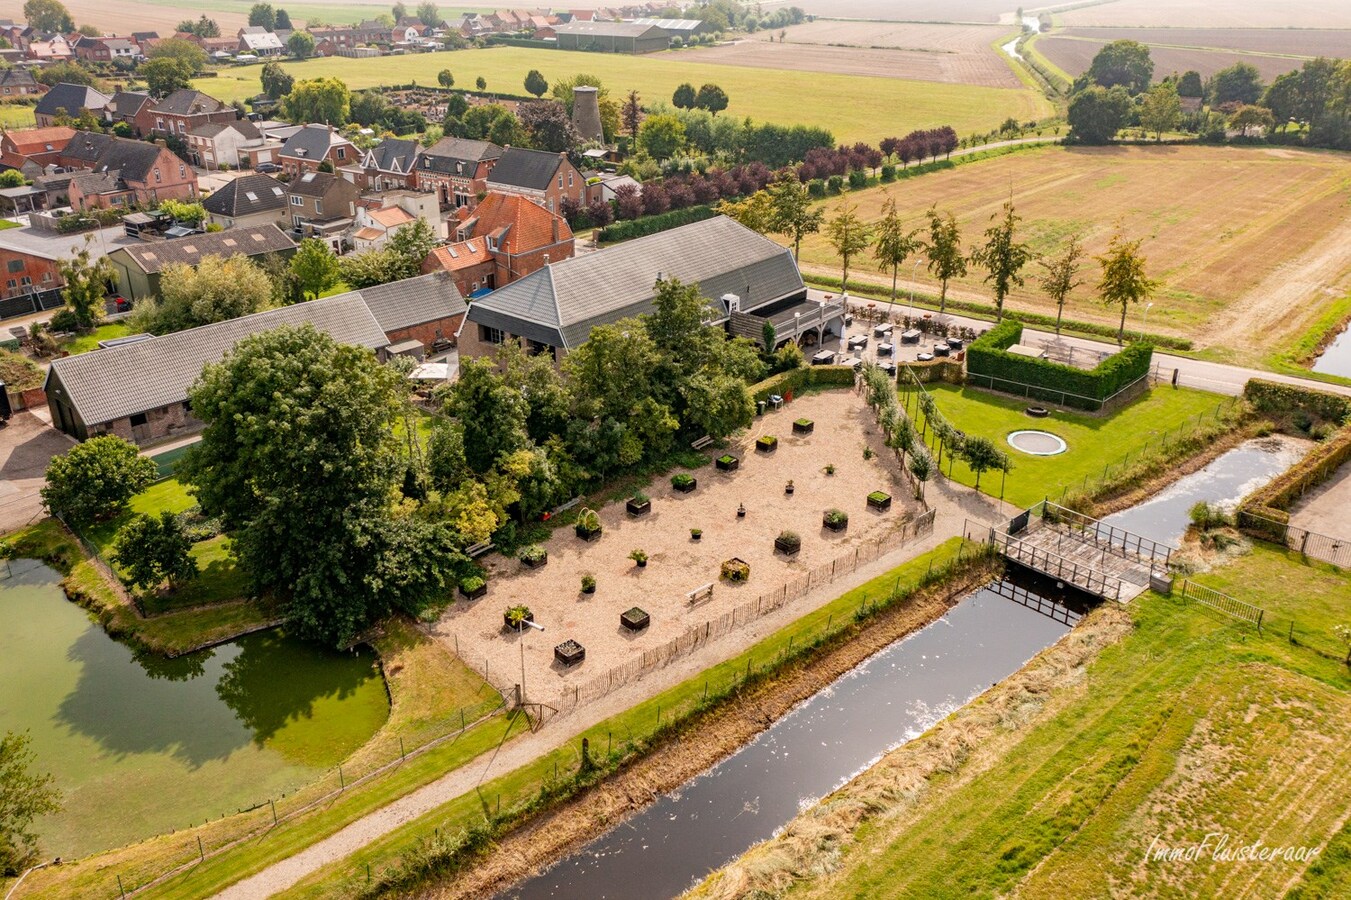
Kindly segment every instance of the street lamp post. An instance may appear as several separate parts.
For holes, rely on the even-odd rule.
[[[1143,315],[1142,328],[1142,339],[1147,329],[1147,325],[1148,315],[1150,310],[1154,304],[1153,302],[1147,302]]]
[[[918,257],[912,270],[912,281],[910,291],[910,316],[913,321],[914,315],[915,284],[917,277],[917,271],[924,259]]]

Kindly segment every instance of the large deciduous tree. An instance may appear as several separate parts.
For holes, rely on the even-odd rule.
[[[232,257],[206,256],[195,267],[174,263],[165,266],[161,274],[159,299],[153,303],[140,303],[132,318],[137,326],[152,333],[161,334],[232,319],[268,308],[272,304],[273,286],[266,272],[241,254]]]
[[[1084,283],[1078,276],[1084,252],[1076,234],[1071,234],[1065,247],[1057,256],[1039,261],[1045,270],[1040,280],[1041,289],[1057,304],[1056,335],[1060,333],[1063,311],[1066,301],[1074,289]]]
[[[150,93],[157,97],[163,97],[175,91],[190,87],[194,71],[183,61],[169,57],[163,57],[149,60],[140,66],[139,73],[144,80]]]
[[[727,94],[718,84],[708,83],[701,86],[696,95],[695,102],[696,107],[707,111],[716,116],[718,112],[726,109],[729,104],[729,99]]]
[[[56,788],[54,778],[49,774],[39,774],[32,771],[36,757],[30,747],[31,736],[27,733],[6,732],[0,739],[0,876],[17,877],[36,855],[38,835],[31,829],[34,820],[60,809],[61,792]]]
[[[1088,81],[1104,88],[1123,86],[1133,94],[1138,94],[1147,90],[1153,75],[1154,65],[1147,46],[1135,40],[1116,40],[1106,45],[1095,55],[1086,74]]]
[[[122,512],[130,498],[150,484],[157,477],[158,469],[152,461],[139,455],[135,446],[115,435],[100,435],[79,444],[65,454],[52,458],[45,473],[45,484],[40,493],[44,504],[48,510],[74,524],[85,524],[114,517]]]
[[[332,253],[324,241],[316,238],[308,238],[302,241],[289,263],[290,268],[296,279],[296,283],[305,296],[314,298],[338,284],[340,279],[338,258]]]
[[[1074,142],[1093,145],[1105,144],[1111,141],[1118,130],[1125,126],[1131,109],[1131,99],[1125,89],[1119,86],[1110,89],[1094,86],[1078,92],[1071,99],[1067,114],[1067,120],[1070,126],[1069,139]]]
[[[940,313],[945,311],[946,296],[949,280],[964,277],[967,272],[966,258],[962,251],[960,229],[952,212],[940,213],[935,206],[927,212],[929,236],[924,248],[928,258],[928,271],[940,280]]]
[[[579,137],[563,105],[554,101],[537,100],[520,104],[517,109],[517,118],[525,130],[532,148],[556,153],[570,151],[579,143]]]
[[[672,105],[679,109],[694,109],[697,105],[697,93],[692,84],[687,83],[683,83],[675,89],[672,99]]]
[[[1269,132],[1275,127],[1275,118],[1272,111],[1265,107],[1254,105],[1244,105],[1235,110],[1229,120],[1229,127],[1238,128],[1242,136],[1246,137],[1251,129]]]
[[[824,215],[824,209],[814,209],[806,187],[791,172],[785,171],[768,187],[771,210],[769,226],[773,232],[787,236],[793,243],[795,261],[799,258],[800,245],[803,238],[820,230]]]
[[[906,229],[900,217],[894,197],[889,194],[882,208],[882,216],[875,227],[875,238],[873,248],[874,259],[883,266],[891,269],[893,275],[890,301],[894,304],[897,298],[897,285],[899,268],[909,257],[923,248],[923,242],[917,237],[918,229]]]
[[[675,115],[660,114],[650,116],[643,121],[639,129],[638,145],[641,150],[654,159],[659,160],[669,159],[682,149],[685,139],[685,126]]]
[[[234,549],[257,590],[274,590],[284,601],[298,634],[341,646],[379,617],[397,609],[416,614],[445,594],[465,562],[447,528],[398,516],[390,505],[406,470],[393,434],[406,388],[398,370],[382,365],[368,349],[338,343],[309,324],[299,327],[284,327],[246,337],[220,362],[208,366],[189,394],[194,412],[206,425],[203,435],[180,464],[179,475],[191,484],[205,514],[218,517],[235,538]]]
[[[986,242],[974,249],[971,256],[972,262],[985,268],[987,272],[984,280],[992,286],[995,297],[997,321],[1001,320],[1005,299],[1014,286],[1023,286],[1022,268],[1034,257],[1028,244],[1016,240],[1016,230],[1020,217],[1016,215],[1012,200],[1004,204],[1002,217],[997,214],[991,216],[992,225],[985,231]]]
[[[271,3],[256,3],[250,8],[248,22],[250,26],[263,27],[270,31],[276,27],[276,13]]]
[[[872,243],[872,228],[858,215],[857,205],[843,200],[835,214],[825,222],[825,235],[842,262],[842,275],[841,294],[847,294],[849,269],[852,258],[866,249]]]
[[[298,81],[284,99],[283,108],[286,114],[295,123],[320,123],[336,126],[347,124],[350,111],[350,91],[344,82],[334,77],[323,77]]]
[[[128,583],[143,590],[154,590],[167,581],[171,590],[198,575],[197,561],[191,555],[192,544],[174,512],[163,511],[158,518],[147,515],[137,515],[120,529],[116,536],[113,560],[124,572]]]
[[[1263,95],[1264,85],[1259,69],[1248,63],[1240,62],[1215,73],[1210,82],[1210,103],[1214,106],[1223,106],[1227,104],[1257,104]]]
[[[1157,140],[1161,140],[1162,133],[1176,129],[1181,124],[1181,105],[1179,95],[1175,85],[1171,82],[1162,82],[1151,89],[1145,96],[1139,112],[1140,123],[1146,130],[1154,133]]]
[[[304,31],[294,31],[287,40],[287,48],[291,55],[298,59],[306,59],[313,55],[315,48],[315,41],[312,35]]]
[[[1142,239],[1128,241],[1118,232],[1113,237],[1105,253],[1095,257],[1101,266],[1101,276],[1098,286],[1098,291],[1104,305],[1121,307],[1121,318],[1117,341],[1123,344],[1126,317],[1130,305],[1149,299],[1159,284],[1148,277],[1145,270],[1146,260],[1140,252]]]
[[[26,22],[39,32],[53,32],[67,34],[74,30],[74,19],[64,5],[58,0],[26,0],[23,6],[23,14]]]
[[[262,68],[261,75],[261,86],[265,95],[274,100],[279,100],[291,92],[295,83],[294,77],[285,71],[278,62],[266,62]]]
[[[207,62],[207,54],[201,47],[191,41],[180,38],[165,38],[155,44],[150,50],[148,56],[152,60],[169,58],[181,61],[192,75],[203,69]]]
[[[65,284],[63,294],[67,307],[73,312],[82,328],[92,327],[102,315],[104,299],[115,276],[113,265],[104,255],[96,260],[92,258],[92,236],[87,236],[83,246],[68,259],[63,258],[57,262],[58,271]]]

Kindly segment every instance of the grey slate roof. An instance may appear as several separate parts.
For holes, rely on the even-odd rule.
[[[116,170],[120,171],[123,178],[134,181],[147,181],[154,166],[159,158],[161,148],[153,143],[115,137],[95,132],[77,131],[66,147],[62,157],[76,159],[91,170],[101,173]]]
[[[548,188],[563,159],[558,153],[523,149],[513,147],[505,150],[487,178],[489,186],[497,184],[543,191]]]
[[[151,99],[147,93],[126,91],[118,91],[113,94],[108,105],[119,117],[132,117]]]
[[[383,330],[388,333],[401,329],[465,313],[467,304],[455,285],[450,273],[442,271],[363,289],[339,296],[361,296]]]
[[[88,427],[186,400],[188,390],[200,376],[204,365],[220,361],[242,338],[281,326],[310,323],[340,342],[374,349],[387,345],[386,335],[359,296],[343,295],[293,305],[112,348],[102,349],[54,361],[43,388],[64,394]]]
[[[178,115],[190,115],[217,112],[225,108],[225,104],[215,98],[196,90],[190,89],[180,89],[173,92],[154,105],[155,112]]]
[[[273,224],[245,228],[238,228],[149,244],[123,247],[131,262],[147,274],[159,273],[166,265],[175,264],[194,266],[207,256],[229,257],[239,255],[250,257],[267,253],[293,249],[296,244]]]
[[[379,171],[406,173],[412,168],[418,155],[419,145],[417,141],[397,138],[386,138],[370,150],[370,161]]]
[[[37,83],[31,69],[16,67],[11,67],[0,71],[0,86],[11,86],[24,88],[35,87]]]
[[[720,297],[730,293],[741,297],[741,310],[748,312],[806,290],[791,251],[723,216],[718,216],[547,266],[471,304],[466,320],[571,350],[586,341],[591,327],[650,312],[657,275],[699,285],[702,295],[712,300],[718,320],[729,314]]]
[[[264,174],[255,173],[241,176],[226,184],[203,201],[204,208],[210,213],[233,218],[281,208],[286,205],[285,186],[275,178]]]
[[[320,124],[308,124],[287,138],[279,154],[286,157],[321,160],[325,158],[332,145],[351,143],[337,133],[330,130],[328,126]]]
[[[490,142],[449,137],[444,137],[429,148],[422,152],[417,163],[419,169],[438,173],[472,177],[480,161],[500,158],[503,153],[502,148]]]
[[[594,21],[575,21],[555,26],[555,34],[572,34],[585,36],[634,38],[658,37],[663,35],[662,31],[654,26],[632,22]]]
[[[35,114],[55,116],[64,110],[73,117],[78,116],[83,108],[98,112],[106,106],[110,98],[97,90],[87,86],[63,82],[53,86],[37,103],[35,109]]]
[[[303,196],[323,198],[338,180],[338,176],[332,173],[316,172],[307,172],[288,183],[288,192]]]

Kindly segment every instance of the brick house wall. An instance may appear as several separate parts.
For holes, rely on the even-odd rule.
[[[195,200],[199,194],[197,176],[193,168],[167,149],[161,148],[156,162],[144,181],[127,180],[127,184],[134,194],[136,202],[143,206],[154,206],[164,199]]]
[[[462,314],[387,332],[387,336],[391,344],[414,339],[422,343],[425,348],[430,348],[435,341],[441,339],[455,342],[455,333],[459,328],[463,318]]]
[[[150,410],[135,416],[121,418],[88,429],[91,437],[100,434],[114,434],[136,444],[144,444],[199,431],[205,425],[189,413],[185,403],[174,403],[169,405]]]
[[[487,160],[479,162],[471,177],[456,176],[417,167],[411,175],[413,186],[418,190],[436,194],[440,205],[444,208],[466,206],[472,210],[477,204],[479,197],[487,192],[487,179],[495,160]]]
[[[360,164],[361,158],[360,152],[350,145],[343,144],[329,148],[324,157],[304,158],[278,155],[277,161],[281,166],[283,172],[292,178],[311,172],[317,172],[321,164],[326,160],[331,162],[335,170],[347,165]]]
[[[164,134],[172,134],[186,141],[188,132],[204,124],[233,122],[238,120],[238,112],[230,106],[220,111],[189,114],[177,114],[155,111],[153,103],[145,103],[133,118],[133,124],[137,135]]]
[[[63,283],[55,261],[8,248],[0,248],[0,296],[7,298],[32,293],[30,289],[45,290],[61,287]]]
[[[499,344],[484,339],[479,324],[471,321],[466,321],[459,337],[458,346],[460,359],[489,357],[497,351]],[[533,352],[535,348],[531,346],[531,342],[518,336],[507,334],[504,339],[517,343],[528,352]],[[555,365],[560,364],[568,351],[560,346],[551,348]]]
[[[490,184],[491,190],[503,193],[523,196],[555,213],[560,213],[563,199],[568,198],[580,204],[584,204],[586,195],[586,180],[576,168],[565,159],[560,159],[560,164],[556,173],[550,180],[548,187],[543,191],[497,183]]]

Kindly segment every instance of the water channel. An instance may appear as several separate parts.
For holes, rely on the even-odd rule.
[[[64,794],[62,811],[36,823],[45,854],[73,857],[184,827],[276,797],[310,781],[351,753],[382,725],[388,713],[387,695],[372,652],[330,653],[272,631],[247,636],[219,647],[171,660],[140,656],[108,635],[84,610],[64,598],[58,572],[30,559],[0,565],[0,731],[30,732],[37,770],[51,773]]]
[[[735,754],[533,878],[503,892],[500,897],[527,900],[587,898],[618,900],[674,897],[755,843],[768,838],[799,812],[874,763],[882,754],[916,737],[1062,636],[1086,609],[1081,601],[1056,590],[1053,583],[1013,570],[1005,579],[971,594],[936,622],[888,647],[794,709]],[[1190,507],[1201,500],[1230,506],[1292,464],[1304,450],[1300,443],[1279,437],[1246,441],[1143,504],[1108,518],[1112,523],[1161,542],[1176,544],[1186,529]]]
[[[1311,366],[1312,371],[1351,378],[1351,325],[1347,325],[1323,351]]]
[[[1018,51],[1018,44],[1024,35],[1038,34],[1040,30],[1040,20],[1035,17],[1024,16],[1022,20],[1024,32],[1001,46],[1001,50],[1012,59],[1022,60],[1023,58]]]

